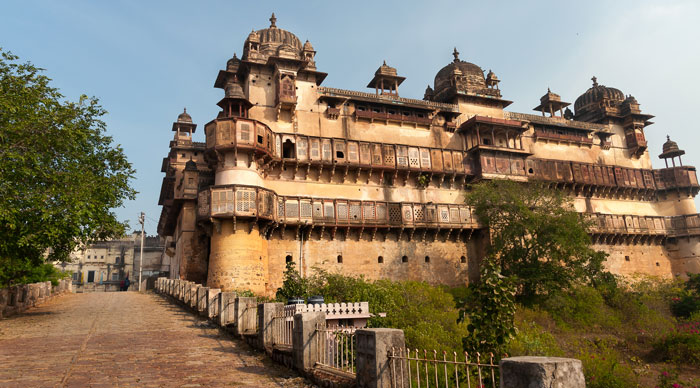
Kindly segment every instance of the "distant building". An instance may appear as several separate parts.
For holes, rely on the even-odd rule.
[[[71,261],[55,265],[63,270],[71,271],[73,283],[76,290],[90,291],[94,290],[105,291],[114,291],[118,290],[122,281],[128,277],[132,284],[132,289],[138,288],[137,284],[138,278],[140,250],[140,232],[135,232],[131,235],[118,239],[96,242],[89,245],[84,249],[74,251],[70,256]],[[142,279],[160,275],[167,276],[169,269],[168,264],[162,265],[163,244],[160,238],[146,236],[144,240]]]
[[[421,100],[398,95],[404,77],[385,63],[380,65],[367,84],[369,91],[347,90],[321,86],[327,74],[317,70],[313,45],[276,25],[274,14],[269,27],[251,32],[245,40],[240,58],[233,54],[213,84],[224,91],[217,116],[203,126],[205,142],[193,141],[196,124],[186,111],[171,125],[174,135],[161,168],[164,175],[159,201],[162,210],[157,233],[166,239],[172,277],[191,280],[224,290],[245,289],[271,296],[282,283],[287,262],[295,262],[303,277],[316,267],[349,275],[363,275],[370,279],[409,279],[458,286],[476,278],[488,244],[489,233],[463,200],[471,183],[503,178],[519,182],[545,182],[570,194],[577,211],[595,225],[589,232],[595,248],[609,253],[605,266],[614,273],[625,276],[639,273],[670,278],[700,271],[700,218],[693,199],[700,189],[695,167],[682,164],[683,149],[669,139],[662,147],[662,168],[654,168],[644,133],[654,117],[641,109],[637,99],[615,88],[598,84],[598,79],[571,104],[549,90],[538,100],[533,114],[504,110],[512,103],[503,97],[496,74],[461,59],[455,48],[452,60],[439,70]],[[361,60],[362,53],[346,53],[349,60]],[[417,54],[415,61],[429,62]]]

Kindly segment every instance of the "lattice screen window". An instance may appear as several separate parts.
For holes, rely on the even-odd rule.
[[[383,153],[384,165],[390,166],[394,166],[395,162],[394,148],[393,147],[389,145],[385,145],[384,147],[383,145]]]
[[[383,222],[387,220],[387,205],[383,203],[377,203],[376,206],[376,217],[377,221]]]
[[[333,202],[324,202],[324,211],[325,219],[331,221],[335,220],[335,208]]]
[[[398,204],[391,204],[388,206],[389,214],[389,220],[391,223],[400,224],[402,221],[402,210],[400,205]]]
[[[298,218],[299,216],[299,202],[295,200],[287,200],[285,204],[286,212],[286,217],[289,218]]]
[[[334,146],[335,152],[334,159],[341,160],[345,160],[346,158],[345,152],[346,152],[345,142],[343,141],[334,141]]]
[[[425,214],[424,207],[420,205],[416,205],[413,207],[414,213],[414,220],[417,222],[424,222],[425,220]]]
[[[236,212],[245,212],[247,213],[254,212],[256,208],[256,194],[254,190],[240,190],[240,189],[236,191]]]
[[[363,206],[363,215],[364,219],[370,221],[374,221],[375,219],[375,205],[372,203],[364,203]]]
[[[313,218],[312,217],[312,205],[310,201],[308,200],[302,200],[300,204],[300,218],[309,219]]]
[[[655,229],[660,230],[664,229],[662,223],[660,219],[656,218],[655,220],[654,218],[654,225]]]
[[[311,139],[310,143],[311,143],[310,151],[311,150],[310,156],[312,160],[320,160],[321,156],[320,155],[320,143],[318,139]]]
[[[285,204],[283,199],[279,197],[278,202],[278,213],[277,213],[279,218],[283,218],[285,214]]]
[[[440,208],[439,206],[439,214],[440,218],[439,222],[442,223],[449,223],[450,219],[449,209],[445,206],[446,207],[441,206]]]
[[[639,228],[644,229],[648,229],[647,223],[645,218],[640,218],[639,221]]]
[[[346,221],[348,216],[348,204],[344,202],[338,202],[337,205],[337,210],[338,214],[337,215],[337,219],[340,221]]]
[[[359,202],[351,202],[349,206],[349,218],[351,221],[358,222],[362,220],[361,213],[361,207]]]
[[[398,166],[403,167],[408,167],[408,151],[406,147],[398,146],[397,149],[397,154],[396,161]]]
[[[280,136],[276,136],[275,143],[275,149],[276,155],[277,157],[281,157],[281,138]]]
[[[442,162],[441,151],[437,150],[432,150],[430,151],[431,157],[431,162],[433,171],[434,170],[442,170]]]
[[[460,215],[460,219],[461,223],[466,224],[470,223],[470,209],[468,208],[461,208],[459,209]]]
[[[359,163],[359,153],[358,144],[353,142],[349,142],[348,145],[348,161],[352,163]]]
[[[425,169],[427,169],[431,168],[431,160],[430,151],[426,149],[420,149],[420,155],[421,167]]]
[[[258,204],[258,214],[261,215],[267,215],[266,204],[267,206],[266,199],[266,198],[269,194],[267,192],[261,191],[258,198],[259,199]]]
[[[297,155],[298,159],[303,161],[307,160],[308,139],[304,138],[299,138],[297,142]]]
[[[323,219],[323,203],[321,202],[313,202],[313,219]]]
[[[409,166],[412,168],[420,168],[420,157],[419,152],[417,148],[409,148],[408,150]]]
[[[452,207],[449,209],[450,215],[450,221],[453,223],[459,223],[460,219],[459,210],[459,208],[456,208]]]
[[[332,159],[332,152],[331,143],[329,139],[324,139],[322,142],[322,157],[323,161],[331,161]]]
[[[435,206],[433,205],[429,205],[425,206],[425,221],[428,222],[437,222],[437,210]]]
[[[239,122],[238,135],[238,141],[247,144],[251,143],[251,131],[252,129],[250,123],[243,122]]]
[[[371,158],[370,145],[366,143],[361,143],[359,147],[360,151],[360,163],[362,164],[369,165],[371,162]]]
[[[402,208],[402,217],[404,221],[411,222],[413,221],[413,209],[411,205],[403,205]]]
[[[376,144],[372,146],[372,164],[375,165],[382,165],[383,160],[382,153],[382,149],[380,145]]]

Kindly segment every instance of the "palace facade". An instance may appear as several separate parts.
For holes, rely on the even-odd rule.
[[[644,133],[653,116],[642,112],[634,97],[596,82],[575,101],[573,108],[549,89],[531,114],[506,111],[511,102],[502,97],[496,73],[460,59],[456,48],[453,60],[438,71],[422,100],[400,97],[399,89],[404,77],[385,63],[379,67],[363,91],[343,90],[321,85],[327,74],[317,69],[313,45],[278,27],[273,13],[270,27],[249,33],[240,59],[234,55],[219,73],[213,86],[224,91],[218,116],[202,126],[207,142],[192,141],[197,126],[185,110],[173,125],[174,138],[162,166],[163,180],[159,202],[163,207],[157,233],[166,238],[166,252],[172,256],[171,277],[184,278],[227,290],[244,289],[270,295],[280,286],[286,263],[293,260],[304,275],[316,268],[371,278],[412,279],[452,285],[464,284],[478,275],[478,265],[485,252],[487,233],[464,202],[465,184],[491,179],[546,182],[571,194],[581,215],[595,220],[591,236],[596,248],[610,253],[606,266],[615,273],[625,275],[640,273],[671,277],[700,271],[700,222],[693,198],[699,190],[695,167],[682,165],[683,152],[671,139],[663,145],[664,168],[653,169]]]

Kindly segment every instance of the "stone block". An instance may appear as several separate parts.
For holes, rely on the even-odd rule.
[[[207,314],[207,318],[211,319],[215,319],[219,314],[219,300],[221,289],[209,288],[208,293],[206,310]]]
[[[198,286],[197,289],[197,295],[196,308],[197,312],[201,315],[207,315],[207,307],[208,295],[209,287]]]
[[[192,281],[190,288],[190,297],[188,305],[191,309],[197,310],[198,296],[198,290],[201,286],[200,285],[193,282]]]
[[[219,318],[218,322],[221,327],[225,327],[228,325],[235,324],[236,320],[235,309],[236,293],[232,292],[221,292],[218,299],[219,301]]]
[[[257,298],[253,297],[236,297],[235,312],[236,321],[235,326],[235,333],[239,335],[250,335],[257,332]]]
[[[284,305],[283,303],[260,303],[258,306],[258,324],[259,342],[264,350],[271,352],[274,338],[273,323],[273,318],[278,314],[283,311]]]
[[[317,331],[317,327],[321,327],[325,328],[326,316],[325,312],[307,312],[303,313],[298,313],[294,315],[294,325],[292,335],[293,358],[294,366],[301,371],[308,371],[313,368],[318,359],[318,353],[317,338],[320,334]]]
[[[388,355],[392,348],[402,349],[405,348],[405,339],[403,331],[398,329],[380,328],[373,329],[359,329],[355,332],[355,336],[357,343],[356,353],[357,357],[356,364],[357,387],[386,388],[391,387],[392,378],[391,363]]]
[[[541,357],[525,356],[523,357],[517,357],[505,358],[500,361],[501,378],[500,383],[500,388],[585,388],[585,380],[582,368],[582,364],[580,360],[575,359],[551,357]]]

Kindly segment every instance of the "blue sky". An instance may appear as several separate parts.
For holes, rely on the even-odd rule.
[[[160,210],[157,204],[161,179],[161,159],[167,155],[172,123],[185,105],[199,127],[194,140],[203,141],[202,125],[215,117],[223,91],[212,88],[216,76],[234,52],[241,54],[244,40],[252,29],[267,28],[271,11],[276,13],[278,26],[296,34],[303,41],[310,40],[317,52],[316,60],[319,70],[329,73],[323,85],[362,91],[383,59],[407,78],[399,90],[402,96],[420,98],[437,71],[451,60],[454,46],[461,52],[460,58],[494,71],[500,79],[503,96],[515,102],[507,110],[530,113],[548,87],[571,103],[590,86],[594,74],[600,83],[636,96],[644,112],[657,116],[646,132],[654,167],[661,167],[663,162],[657,158],[667,134],[688,152],[683,163],[700,166],[698,125],[694,121],[700,87],[700,1],[587,1],[571,2],[555,1],[440,1],[420,2],[398,1],[373,2],[293,1],[5,1],[2,6],[3,21],[0,25],[0,46],[43,68],[67,98],[74,100],[82,93],[99,97],[109,113],[105,118],[109,134],[122,145],[137,171],[134,187],[139,191],[138,198],[115,212],[135,228],[139,211],[147,212],[146,232],[155,233]]]

